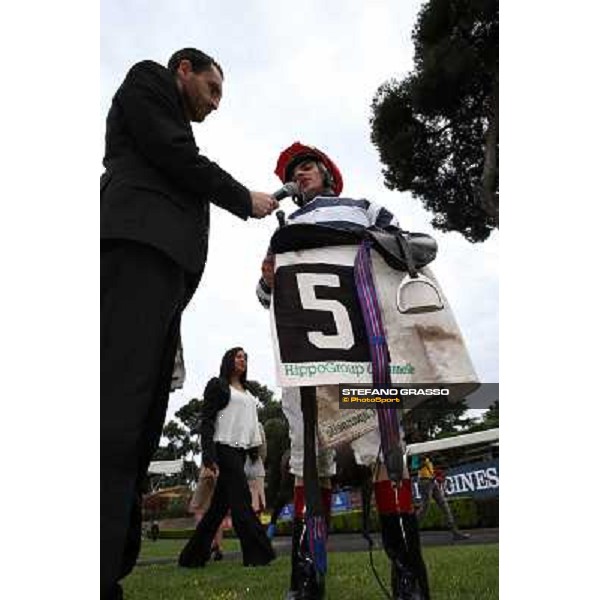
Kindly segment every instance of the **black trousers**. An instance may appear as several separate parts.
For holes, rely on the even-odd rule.
[[[219,476],[209,509],[198,524],[194,533],[179,555],[179,566],[191,567],[202,566],[209,560],[212,541],[219,526],[229,509],[231,509],[232,523],[241,544],[244,565],[266,565],[276,557],[271,544],[259,520],[252,509],[251,496],[244,471],[246,451],[217,443],[216,448]]]
[[[166,413],[172,372],[179,333],[181,313],[191,295],[184,270],[163,253],[149,246],[128,241],[103,241],[101,248],[101,559],[101,600],[122,598],[122,592],[117,581],[131,571],[136,562],[141,542],[141,490],[150,460],[158,445]]]

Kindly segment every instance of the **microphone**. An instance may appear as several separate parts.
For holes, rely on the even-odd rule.
[[[276,212],[276,216],[278,220],[279,226],[280,228],[285,226],[286,222],[285,221],[285,214],[283,210],[279,210]]]
[[[298,185],[294,182],[289,182],[284,184],[281,188],[271,195],[278,201],[290,196],[295,196],[300,195],[300,191]]]

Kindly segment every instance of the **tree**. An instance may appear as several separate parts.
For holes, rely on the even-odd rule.
[[[281,400],[271,400],[258,409],[258,413],[259,421],[265,426],[268,421],[272,419],[277,419],[282,421],[287,424],[287,421],[282,409]]]
[[[489,408],[487,412],[484,415],[483,422],[487,428],[499,428],[499,402],[497,399]]]
[[[273,400],[274,396],[274,392],[266,386],[261,384],[257,381],[253,380],[248,380],[247,383],[249,391],[264,405],[262,406],[269,404]]]
[[[158,447],[153,457],[154,461],[167,460],[172,460],[183,457],[184,461],[182,473],[166,477],[162,476],[161,487],[168,487],[180,485],[188,485],[197,480],[197,466],[192,458],[200,452],[199,440],[196,432],[199,424],[202,405],[203,401],[193,398],[176,412],[175,416],[182,424],[172,419],[164,425],[162,435],[167,440],[167,444]],[[152,482],[157,481],[159,476],[152,476]]]
[[[280,400],[275,399],[273,391],[255,381],[248,381],[249,390],[263,403],[258,410],[259,421],[263,424],[267,441],[267,457],[265,463],[265,482],[267,506],[272,506],[278,492],[281,478],[280,467],[283,454],[290,447],[289,436],[289,428],[287,420],[283,412]]]
[[[483,415],[482,420],[473,423],[468,429],[468,433],[482,431],[499,427],[499,402],[497,399]]]
[[[421,404],[407,414],[403,421],[407,439],[411,443],[439,439],[463,433],[472,425],[473,420],[464,414],[468,409],[465,399],[454,404],[441,397],[431,399]]]
[[[265,478],[266,498],[267,506],[272,506],[279,490],[281,479],[281,465],[282,457],[286,450],[290,448],[288,421],[283,417],[272,417],[263,422],[267,444],[267,456],[265,464],[265,468],[266,474]]]
[[[188,485],[197,480],[197,468],[194,461],[187,457],[192,456],[198,452],[198,441],[192,442],[190,432],[187,428],[179,425],[176,421],[172,420],[164,425],[162,436],[168,440],[166,446],[159,446],[153,457],[153,461],[168,460],[172,460],[183,457],[184,459],[183,468],[182,472],[174,475],[166,476],[151,476],[151,481],[154,485],[160,478],[161,487],[169,487],[181,485]]]
[[[192,433],[187,427],[183,427],[171,419],[163,428],[163,437],[168,439],[167,448],[172,450],[173,458],[185,457],[191,454],[197,454],[199,450],[198,440],[192,441]]]
[[[411,191],[434,216],[432,226],[443,231],[458,231],[472,242],[484,241],[499,224],[498,165],[499,116],[498,103],[498,42],[499,20],[498,0],[429,0],[419,14],[412,36],[415,48],[415,67],[413,72],[400,82],[393,79],[380,86],[372,102],[371,138],[379,152],[386,187],[403,191]]]
[[[192,433],[197,431],[200,423],[202,406],[203,402],[195,398],[193,398],[176,412],[175,415],[183,424],[186,429]]]

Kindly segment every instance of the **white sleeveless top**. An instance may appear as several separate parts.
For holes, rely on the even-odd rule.
[[[230,385],[231,398],[227,406],[217,413],[215,428],[214,441],[236,448],[246,449],[261,445],[261,438],[257,410],[257,399],[248,391],[240,391]]]

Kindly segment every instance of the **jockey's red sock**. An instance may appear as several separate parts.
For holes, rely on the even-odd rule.
[[[380,514],[390,514],[409,513],[413,512],[411,481],[410,479],[403,479],[397,491],[390,480],[376,481],[374,484],[375,497],[377,509]]]
[[[294,489],[294,515],[298,518],[303,518],[305,507],[305,493],[303,485],[297,485]],[[330,518],[331,510],[332,492],[331,488],[320,488],[322,507],[325,515],[328,520]]]
[[[331,488],[321,488],[321,500],[324,513],[328,524],[330,520],[331,514],[331,510],[332,492]]]
[[[296,485],[294,489],[294,518],[303,518],[304,514],[305,502],[304,485]]]
[[[412,513],[414,509],[413,505],[412,494],[412,483],[410,478],[402,479],[400,488],[398,494],[398,506],[399,512],[404,513]]]
[[[374,482],[374,491],[376,504],[379,514],[396,514],[397,510],[396,495],[390,480],[384,480]]]

